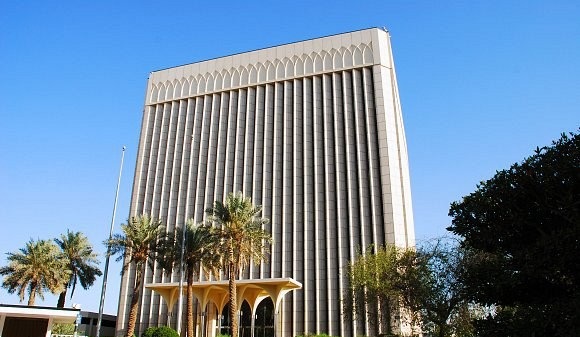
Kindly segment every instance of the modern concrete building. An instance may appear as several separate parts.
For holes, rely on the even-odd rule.
[[[51,337],[52,331],[54,324],[74,324],[80,314],[80,309],[59,308],[49,307],[34,306],[12,305],[0,304],[0,337],[20,337],[24,336],[35,337]]]
[[[243,53],[152,72],[148,80],[130,213],[134,215],[148,213],[165,221],[169,232],[182,225],[191,217],[198,223],[204,220],[204,209],[230,192],[241,191],[263,208],[263,215],[271,220],[266,228],[273,236],[270,261],[249,268],[240,277],[252,284],[258,297],[276,296],[278,336],[294,336],[307,333],[327,333],[334,336],[372,335],[366,322],[343,318],[342,301],[347,287],[346,266],[364,247],[389,243],[405,247],[415,245],[406,142],[389,35],[385,30],[373,28]],[[139,335],[146,327],[166,324],[176,327],[177,295],[178,274],[166,275],[158,268],[146,271],[144,283],[148,286],[141,297],[137,331]],[[212,326],[219,325],[222,301],[199,298],[207,311],[198,305],[199,322],[210,335],[216,333]],[[128,319],[130,286],[136,273],[131,269],[122,279],[117,329],[122,331]],[[289,281],[294,290],[282,297],[266,290],[259,282],[272,279]],[[250,298],[244,295],[254,319],[260,312]],[[200,280],[202,285],[215,280]]]

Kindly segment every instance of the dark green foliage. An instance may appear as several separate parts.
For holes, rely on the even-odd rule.
[[[348,292],[345,297],[344,307],[346,315],[357,317],[361,321],[367,321],[371,327],[372,331],[375,335],[383,333],[392,334],[391,322],[396,314],[394,309],[398,307],[400,292],[397,285],[399,275],[398,271],[402,256],[406,252],[392,245],[374,250],[372,246],[363,254],[359,254],[357,258],[349,264],[348,273],[350,282]]]
[[[166,326],[163,326],[159,327],[150,327],[145,330],[141,336],[142,337],[179,337],[179,334],[174,330],[173,329]]]
[[[53,240],[60,247],[64,259],[70,272],[70,277],[66,283],[64,289],[61,293],[58,300],[57,307],[61,308],[64,307],[67,289],[71,287],[71,299],[76,288],[77,281],[85,290],[92,286],[97,276],[101,276],[102,272],[98,267],[99,262],[97,253],[93,252],[93,248],[85,235],[80,232],[72,232],[68,229],[66,234],[62,234],[59,238]]]
[[[157,327],[149,327],[142,333],[141,337],[153,337],[153,333],[157,330]]]
[[[472,335],[471,315],[472,309],[465,300],[462,284],[458,282],[463,266],[463,254],[454,241],[437,240],[416,250],[400,248],[392,246],[382,247],[374,251],[369,249],[349,265],[350,286],[349,293],[345,298],[345,314],[353,314],[361,320],[367,320],[373,328],[371,332],[375,335],[391,336],[397,331],[391,328],[392,323],[399,320],[411,325],[415,332],[421,331],[428,332],[437,337],[464,337]],[[383,315],[373,315],[380,310]]]
[[[70,272],[62,255],[58,248],[52,241],[44,240],[39,240],[35,241],[31,239],[25,247],[16,252],[7,253],[8,266],[0,267],[0,275],[4,276],[2,287],[6,288],[9,294],[17,292],[22,303],[27,293],[29,296],[28,305],[31,306],[35,304],[35,299],[37,295],[44,300],[44,294],[47,290],[54,294],[59,293],[64,289],[64,285],[70,277]]]
[[[449,230],[463,238],[463,246],[467,252],[467,268],[462,280],[471,299],[478,303],[495,306],[496,314],[476,323],[480,336],[572,336],[580,332],[580,264],[577,259],[580,254],[580,137],[577,133],[563,136],[550,146],[537,149],[532,156],[506,170],[498,171],[493,178],[479,184],[476,191],[451,205],[450,215],[453,219]]]
[[[464,255],[462,251],[454,240],[438,239],[424,244],[415,251],[411,250],[402,255],[399,264],[397,286],[401,294],[401,300],[403,305],[415,314],[423,331],[439,337],[456,336],[470,336],[472,332],[471,318],[473,314],[471,308],[466,300],[463,284],[459,281],[463,271]]]

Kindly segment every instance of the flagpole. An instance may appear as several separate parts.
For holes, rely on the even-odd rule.
[[[110,246],[111,245],[107,244],[107,250],[104,271],[102,288],[100,302],[97,324],[96,331],[96,337],[100,337],[100,332],[102,321],[103,310],[105,299],[107,281],[109,261],[110,257]],[[126,148],[127,147],[123,146],[122,151],[121,161],[118,179],[117,183],[111,222],[110,229],[109,242],[112,238],[116,213],[119,192],[122,173],[123,167],[124,157]]]

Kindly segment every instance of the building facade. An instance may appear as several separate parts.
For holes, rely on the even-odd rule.
[[[307,333],[327,333],[334,336],[353,336],[372,333],[366,323],[344,318],[342,304],[347,285],[346,266],[362,250],[371,245],[395,244],[404,247],[414,246],[414,230],[406,142],[389,35],[386,31],[374,28],[268,48],[152,72],[148,80],[130,212],[131,216],[146,213],[163,220],[169,232],[182,225],[191,217],[198,223],[204,220],[204,210],[229,193],[239,191],[263,207],[263,215],[271,220],[265,229],[272,234],[271,256],[267,262],[249,268],[240,276],[245,279],[292,278],[302,284],[302,288],[284,296],[279,314],[281,336],[294,336]],[[168,324],[174,328],[176,307],[168,308],[160,295],[146,289],[141,296],[137,330],[139,334],[148,326]],[[122,278],[117,328],[122,331],[127,321],[134,270],[128,270]],[[178,282],[179,274],[165,275],[161,269],[146,271],[144,283]]]

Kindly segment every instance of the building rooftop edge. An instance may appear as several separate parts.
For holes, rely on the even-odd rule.
[[[31,309],[54,310],[73,311],[80,312],[81,310],[82,309],[68,308],[59,308],[55,307],[39,306],[17,305],[19,304],[0,304],[0,307],[13,308],[22,308]]]
[[[149,77],[154,73],[195,64],[234,56],[259,51],[290,45],[310,41],[332,37],[358,32],[369,30],[380,30],[384,31],[388,33],[388,30],[384,27],[375,27],[377,26],[353,30],[344,32],[306,39],[264,47],[230,54],[196,61],[183,64],[175,66],[154,70],[149,73]]]

